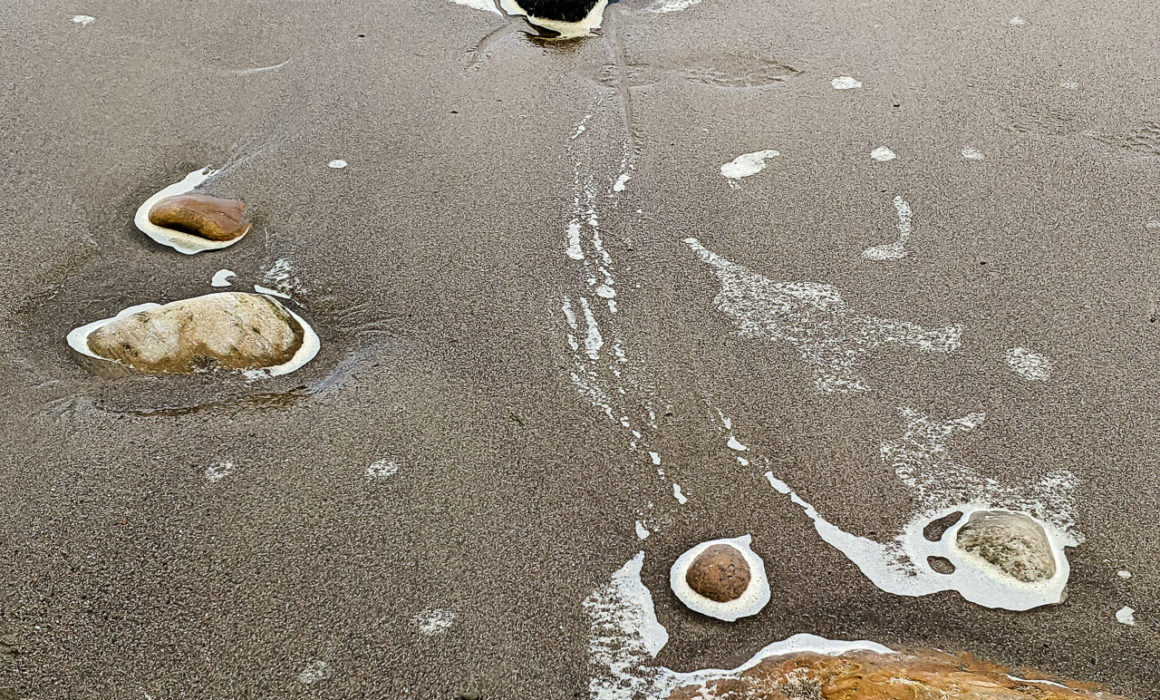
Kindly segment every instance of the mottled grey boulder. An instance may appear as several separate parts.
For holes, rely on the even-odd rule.
[[[1024,514],[1002,511],[979,511],[972,514],[956,535],[956,543],[959,548],[983,559],[1019,581],[1028,582],[1044,581],[1054,577],[1056,570],[1055,556],[1045,531],[1037,521]]]

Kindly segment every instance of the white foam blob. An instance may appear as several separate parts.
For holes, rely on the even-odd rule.
[[[450,628],[456,617],[453,611],[446,609],[430,609],[422,611],[411,620],[418,628],[421,633],[428,636],[432,636],[444,633]]]
[[[887,147],[885,146],[881,146],[870,152],[870,158],[876,161],[885,162],[893,160],[897,158],[897,154]]]
[[[1149,220],[1145,225],[1146,228],[1152,230],[1160,230],[1160,220]]]
[[[347,161],[340,159],[336,159],[331,161],[327,164],[329,168],[336,169],[342,169],[347,167],[348,165]]]
[[[600,0],[594,5],[586,16],[577,22],[569,22],[533,16],[528,14],[519,4],[517,0],[500,0],[500,6],[508,15],[526,17],[531,24],[558,33],[558,39],[568,39],[584,37],[590,35],[593,29],[597,29],[601,26],[603,14],[609,0]]]
[[[1050,378],[1053,371],[1053,365],[1049,358],[1024,347],[1014,347],[1006,350],[1004,354],[1005,361],[1010,369],[1019,376],[1029,381],[1046,381]]]
[[[906,245],[912,232],[912,217],[913,213],[909,203],[900,196],[896,196],[893,201],[898,217],[898,222],[897,226],[899,233],[898,239],[892,243],[871,247],[863,251],[861,258],[878,261],[886,261],[902,259],[909,255]]]
[[[1135,624],[1134,614],[1135,610],[1129,606],[1125,606],[1116,612],[1115,616],[1117,621],[1122,624],[1130,626],[1134,626]]]
[[[246,233],[228,241],[215,241],[188,233],[156,225],[149,221],[149,212],[156,203],[162,199],[190,192],[221,171],[206,168],[189,173],[183,180],[168,186],[147,199],[137,210],[134,217],[134,223],[137,228],[157,243],[170,247],[184,254],[190,255],[205,251],[225,248],[233,245],[244,238]]]
[[[1059,86],[1064,89],[1073,90],[1078,90],[1080,86],[1079,82],[1073,81],[1060,82]]]
[[[229,461],[222,461],[211,465],[205,470],[205,478],[211,483],[217,483],[234,472],[235,466],[233,462]]]
[[[840,76],[832,79],[831,82],[831,86],[836,90],[845,90],[861,88],[863,83],[850,76]]]
[[[211,286],[218,288],[230,287],[231,283],[230,280],[236,278],[236,274],[232,270],[226,269],[221,269],[216,272],[211,279]]]
[[[614,192],[621,192],[625,190],[628,182],[631,178],[630,173],[622,173],[614,184],[612,188]]]
[[[288,374],[300,368],[315,357],[320,348],[320,339],[310,325],[301,317],[275,300],[272,300],[298,322],[303,331],[302,343],[296,352],[287,362],[267,368],[244,370],[243,374],[249,379],[264,378]],[[114,320],[143,311],[159,308],[162,304],[152,303],[143,303],[126,308],[113,317],[92,322],[73,329],[66,337],[66,341],[73,350],[85,356],[113,364],[121,365],[122,363],[97,355],[89,346],[89,338],[93,332]]]
[[[1027,24],[1026,20],[1020,17],[1016,16],[1009,19],[1007,24],[1014,26],[1023,26]]]
[[[1129,579],[1132,577],[1132,573],[1127,570],[1119,570],[1116,575],[1122,579]]]
[[[635,523],[635,532],[638,539],[643,541],[649,537],[651,533],[643,523],[639,519]]]
[[[95,21],[95,17],[90,16],[86,15],[76,15],[70,19],[73,22],[79,24],[82,26],[87,26]]]
[[[748,447],[731,435],[727,441],[727,446],[731,449],[737,451],[747,451]]]
[[[318,660],[310,662],[298,676],[298,681],[303,684],[310,685],[330,678],[333,672],[329,664],[324,661]]]
[[[736,156],[736,158],[720,167],[721,175],[732,180],[736,180],[754,175],[765,169],[766,165],[766,159],[779,156],[779,151],[767,149]]]
[[[398,466],[395,461],[388,459],[380,459],[370,464],[366,470],[366,475],[371,478],[381,479],[394,475],[398,470]]]
[[[694,611],[718,619],[731,622],[740,618],[754,615],[761,611],[770,600],[770,591],[763,561],[750,547],[751,534],[740,537],[703,542],[686,551],[675,561],[670,570],[670,586],[681,602]],[[750,572],[750,583],[740,597],[732,601],[718,602],[699,594],[687,584],[686,575],[693,561],[706,549],[717,544],[729,545],[739,551],[748,564]]]
[[[966,146],[961,149],[961,154],[965,159],[972,160],[983,160],[985,157],[982,152],[972,147]]]
[[[687,503],[688,499],[684,494],[680,485],[674,482],[672,485],[673,497],[677,500],[679,504],[683,505]]]

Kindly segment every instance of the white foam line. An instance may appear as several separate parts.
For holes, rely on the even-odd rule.
[[[734,436],[730,435],[727,442],[727,446],[731,449],[737,451],[744,451],[748,450],[748,447],[737,440]]]
[[[278,64],[268,66],[244,69],[239,69],[230,71],[233,75],[243,76],[266,72],[276,70],[288,64],[293,59],[288,59]]]
[[[599,352],[603,345],[603,339],[588,301],[585,297],[580,297],[580,302],[585,319],[587,330],[584,342],[586,353],[591,360],[595,360],[599,359]]]
[[[95,21],[96,18],[91,16],[85,15],[76,15],[70,19],[71,21],[82,26],[86,27],[90,24]]]
[[[580,223],[576,220],[572,220],[568,225],[566,237],[567,242],[566,253],[569,258],[579,261],[585,258],[580,241]]]
[[[206,168],[189,173],[183,180],[166,187],[148,198],[137,210],[134,216],[134,225],[156,243],[170,247],[184,254],[190,255],[205,251],[225,248],[233,245],[243,239],[246,234],[227,241],[215,241],[202,237],[153,224],[149,219],[149,212],[156,203],[162,199],[190,192],[221,171]]]
[[[657,13],[669,13],[682,11],[700,3],[701,0],[657,0],[654,4],[647,8],[647,11]]]
[[[284,299],[291,299],[291,295],[272,288],[271,288],[256,284],[253,287],[255,292],[270,296],[278,297]]]

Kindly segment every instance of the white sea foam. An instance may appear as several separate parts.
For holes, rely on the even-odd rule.
[[[839,76],[841,77],[836,77],[831,80],[831,86],[836,90],[845,90],[861,88],[863,83],[849,76]]]
[[[1049,358],[1024,347],[1014,347],[1006,350],[1004,356],[1008,367],[1019,376],[1029,381],[1047,381],[1051,376],[1053,369],[1053,365]]]
[[[428,609],[417,614],[412,621],[423,635],[432,636],[444,633],[451,627],[456,617],[453,611],[446,609]]]
[[[891,243],[872,247],[863,251],[862,258],[879,261],[898,260],[906,257],[910,254],[906,249],[906,245],[912,232],[912,217],[913,213],[909,203],[900,196],[896,196],[893,201],[898,218],[897,226],[899,234],[898,239]]]
[[[134,217],[134,225],[151,239],[158,243],[172,248],[184,254],[190,255],[205,251],[225,248],[233,245],[244,238],[245,234],[226,241],[216,241],[189,233],[156,225],[149,220],[149,213],[155,204],[162,199],[187,193],[192,191],[221,171],[205,168],[188,173],[181,181],[167,186],[150,197],[136,210]]]
[[[220,269],[211,277],[211,286],[218,288],[222,288],[231,286],[231,279],[236,278],[236,274],[232,270],[226,269]]]
[[[897,154],[887,147],[885,146],[881,146],[874,149],[870,154],[871,159],[882,162],[892,161],[897,158]]]
[[[720,167],[721,175],[734,181],[757,174],[765,169],[767,159],[779,156],[779,151],[767,149],[740,155]]]
[[[718,309],[734,320],[743,337],[788,343],[798,351],[803,362],[813,370],[815,390],[823,393],[865,391],[870,388],[858,370],[864,358],[882,346],[897,345],[924,353],[951,353],[958,349],[962,332],[960,324],[928,329],[910,322],[860,315],[849,310],[838,289],[832,285],[810,282],[775,282],[704,248],[696,238],[687,238],[686,242],[701,260],[714,268],[721,284],[721,290],[714,300]]]
[[[1115,616],[1117,621],[1122,624],[1130,626],[1135,626],[1136,622],[1134,616],[1135,610],[1129,606],[1124,606],[1116,612]]]
[[[310,685],[329,679],[334,674],[329,664],[324,661],[317,660],[309,663],[298,676],[298,681],[303,684]]]
[[[961,155],[968,160],[983,160],[985,157],[982,152],[972,147],[967,146],[962,148]]]
[[[76,15],[70,20],[73,22],[81,25],[82,26],[87,26],[95,21],[96,17],[85,15]]]

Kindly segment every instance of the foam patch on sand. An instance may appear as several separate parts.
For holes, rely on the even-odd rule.
[[[883,346],[896,345],[924,353],[953,353],[959,346],[963,327],[957,324],[931,329],[909,322],[857,314],[850,310],[836,286],[812,282],[775,282],[704,248],[696,238],[689,238],[684,241],[701,260],[714,268],[721,284],[721,290],[714,300],[717,308],[736,323],[742,337],[788,343],[798,351],[803,362],[813,370],[815,390],[821,393],[841,393],[870,390],[859,371],[863,358]]]
[[[423,611],[414,617],[412,620],[421,633],[427,636],[433,636],[441,634],[447,631],[452,625],[456,617],[453,611],[445,609],[431,609]]]
[[[767,149],[740,155],[720,167],[721,175],[731,180],[733,185],[740,179],[754,175],[765,169],[767,159],[779,156],[779,151]]]
[[[891,243],[872,247],[864,250],[861,256],[865,259],[880,261],[898,260],[907,257],[910,253],[905,249],[912,232],[912,220],[913,212],[908,202],[900,196],[896,196],[893,201],[898,217],[898,222],[897,226],[899,234],[897,240]]]
[[[1050,378],[1053,371],[1053,365],[1049,358],[1024,347],[1014,347],[1006,350],[1004,356],[1007,365],[1017,375],[1029,381],[1046,381]]]
[[[659,0],[647,8],[648,11],[658,13],[667,13],[683,11],[695,5],[699,4],[701,0]]]

